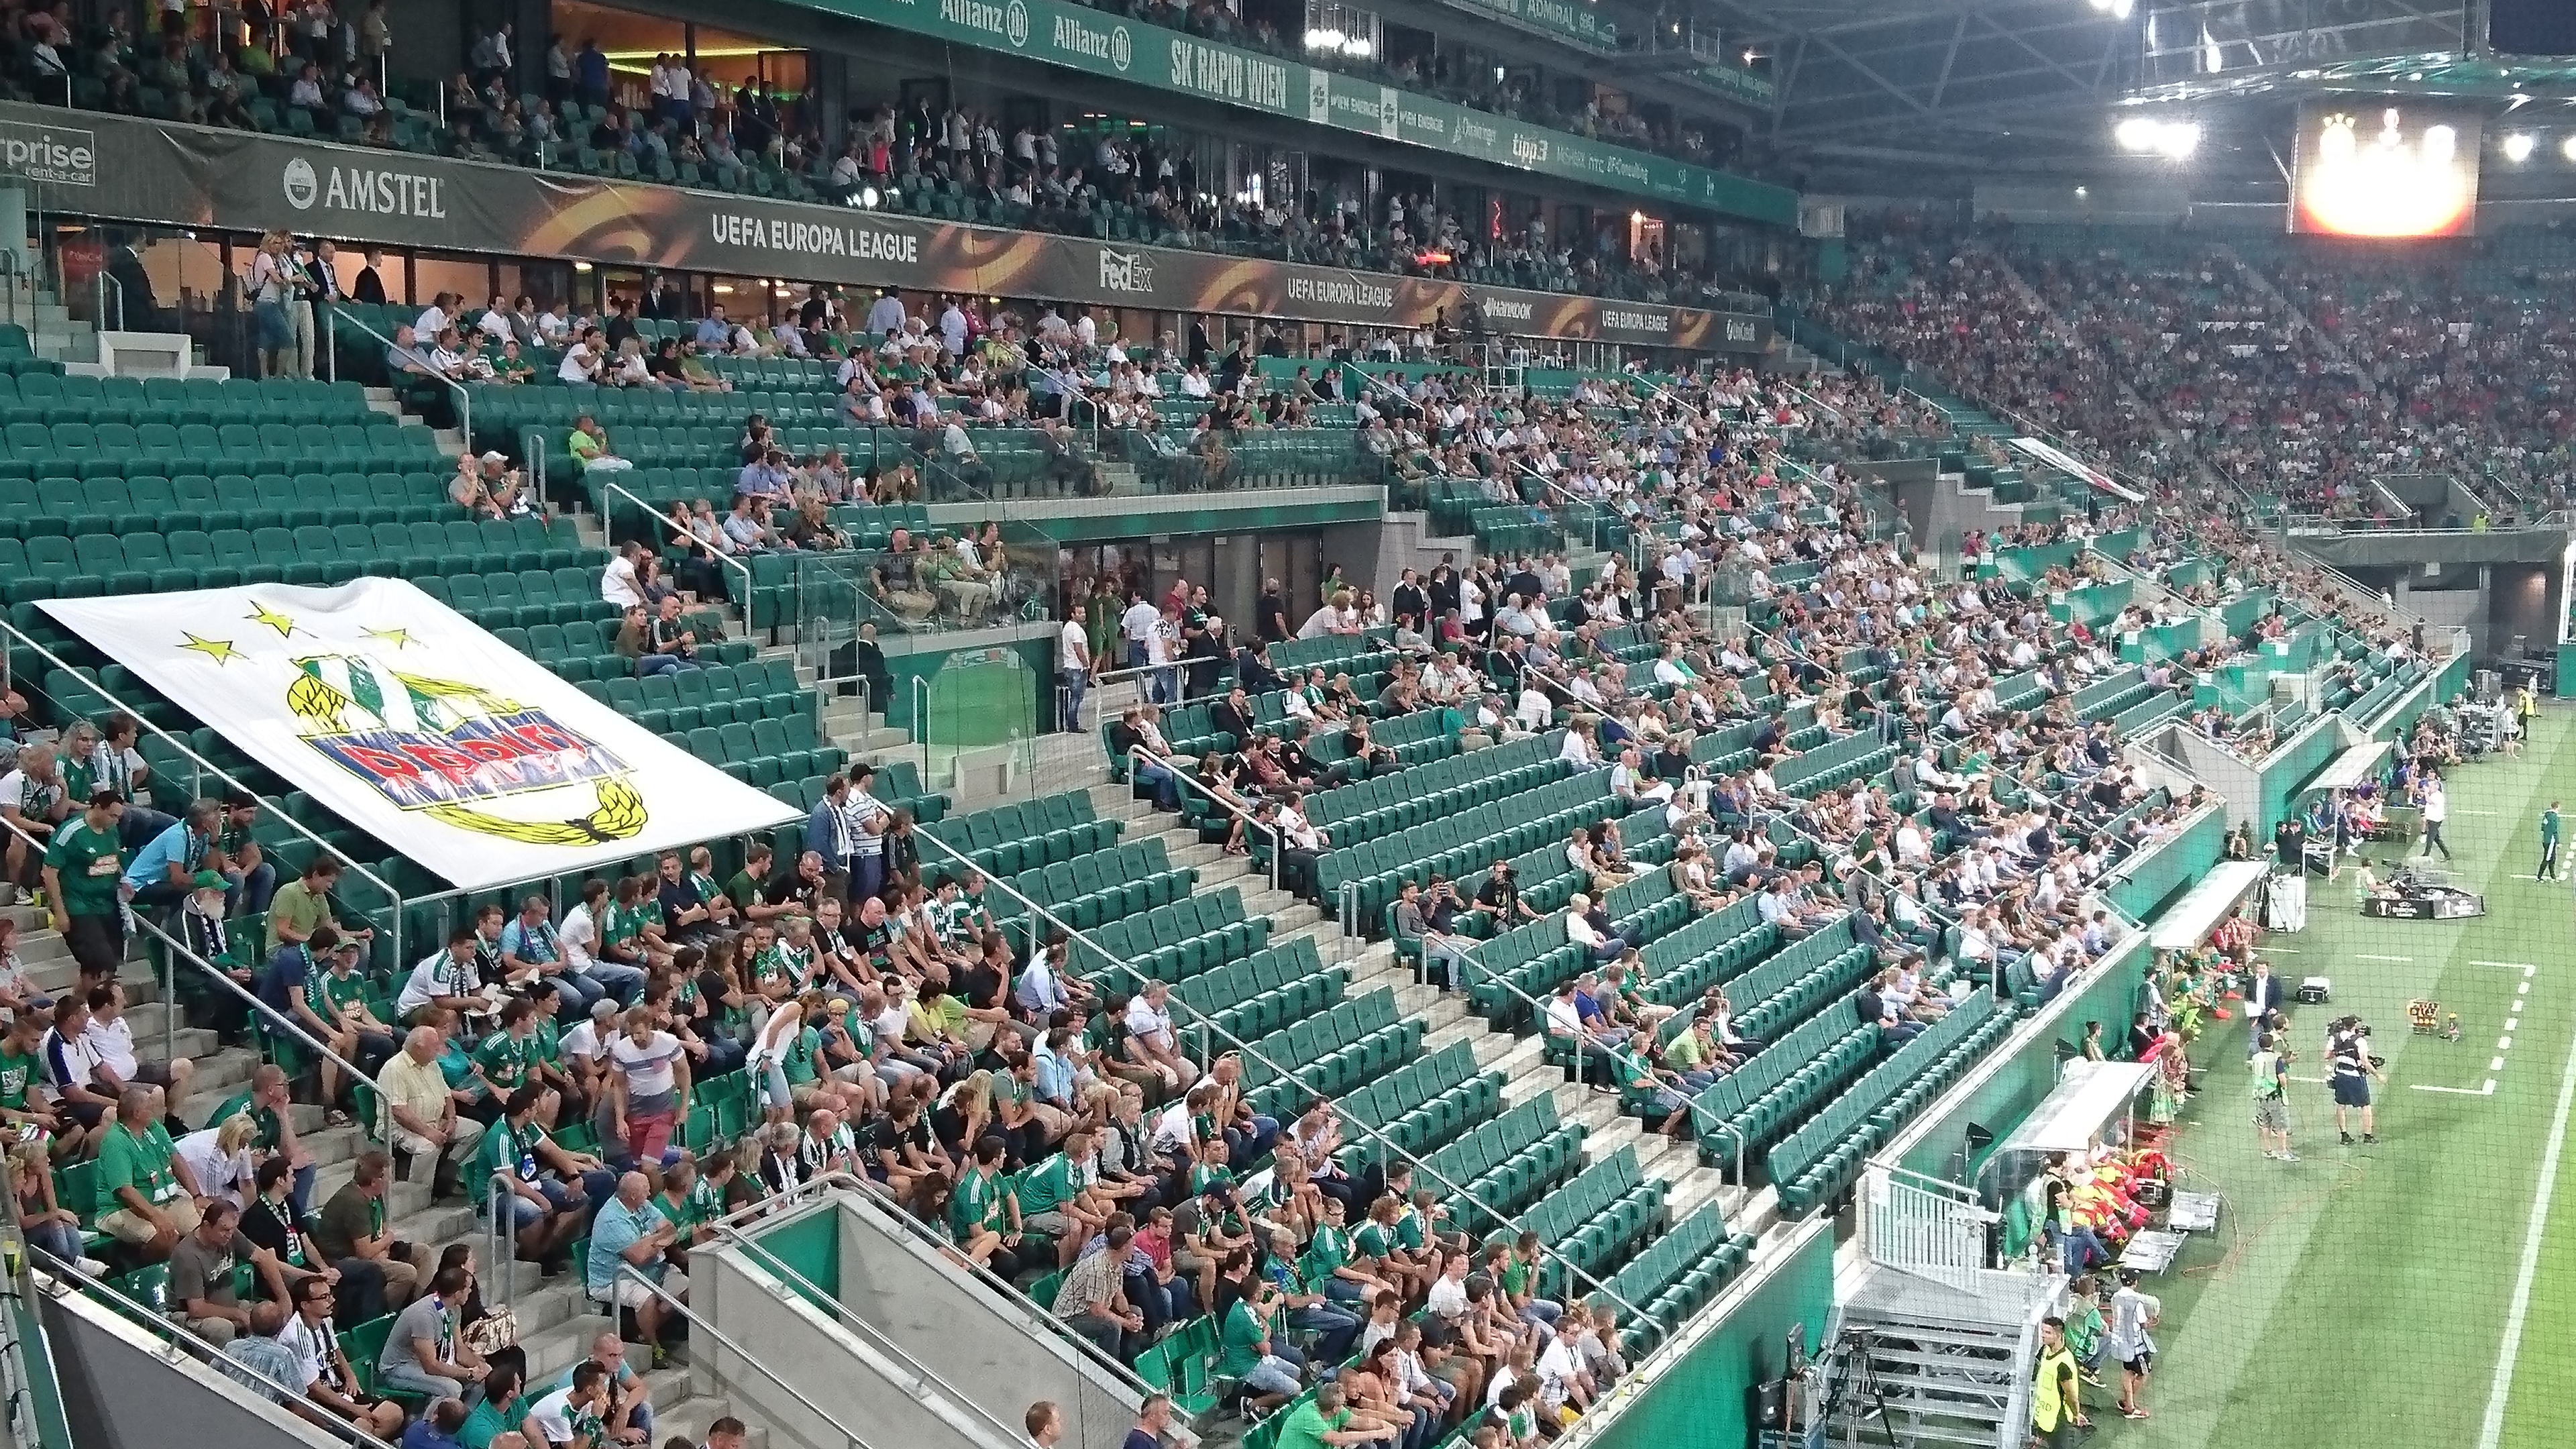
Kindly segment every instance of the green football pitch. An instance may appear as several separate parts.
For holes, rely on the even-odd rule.
[[[2343,1449],[2358,1445],[2539,1449],[2576,1443],[2576,1153],[2562,1152],[2576,1080],[2576,890],[2535,880],[2541,812],[2555,798],[2576,806],[2576,711],[2551,710],[2520,759],[2491,758],[2453,772],[2448,835],[2461,883],[2488,896],[2486,917],[2442,924],[2369,920],[2358,915],[2352,882],[2311,881],[2307,929],[2261,942],[2282,976],[2331,978],[2333,1005],[2293,1008],[2295,1164],[2263,1158],[2251,1124],[2243,1014],[2205,1034],[2192,1054],[2207,1076],[2172,1143],[2182,1187],[2222,1194],[2220,1230],[2195,1238],[2171,1272],[2141,1285],[2162,1299],[2161,1358],[2145,1398],[2151,1419],[2124,1422],[2112,1406],[2118,1370],[2087,1395],[2100,1443],[2132,1449]],[[2347,1011],[2368,1020],[2389,1078],[2379,1090],[2378,1144],[2341,1146],[2321,1069],[2326,1021]],[[2429,996],[2460,1021],[2459,1041],[2409,1034],[2406,1003]]]

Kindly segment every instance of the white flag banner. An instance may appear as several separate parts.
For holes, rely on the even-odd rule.
[[[2043,440],[2029,437],[2009,438],[2010,445],[2023,453],[2073,476],[2100,490],[2132,503],[2144,503],[2144,495],[2120,484],[2099,470],[2082,463],[2054,445]]]
[[[368,577],[334,588],[262,585],[132,597],[43,600],[46,612],[258,761],[401,855],[467,890],[509,884],[779,824],[801,812],[713,768],[596,701],[405,580]]]

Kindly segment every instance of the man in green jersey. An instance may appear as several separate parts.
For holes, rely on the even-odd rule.
[[[119,1098],[116,1119],[102,1134],[96,1164],[96,1197],[93,1206],[98,1227],[148,1261],[164,1261],[182,1236],[199,1227],[198,1185],[154,1113],[160,1095],[155,1089],[139,1086],[126,1089]]]
[[[114,976],[125,955],[124,874],[127,862],[117,825],[124,799],[112,789],[100,789],[89,798],[81,815],[56,829],[45,851],[42,879],[54,924],[76,958],[83,989]]]
[[[2552,800],[2541,817],[2540,830],[2541,856],[2536,872],[2536,879],[2553,881],[2559,879],[2557,865],[2561,827],[2560,801]]]

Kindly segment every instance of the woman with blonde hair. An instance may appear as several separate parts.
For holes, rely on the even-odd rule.
[[[93,1276],[104,1276],[109,1265],[83,1255],[84,1242],[78,1215],[60,1205],[54,1191],[52,1174],[45,1145],[41,1138],[17,1143],[9,1153],[12,1186],[17,1196],[18,1219],[25,1239],[63,1262]]]
[[[258,1132],[256,1121],[246,1113],[237,1113],[223,1121],[180,1137],[175,1145],[177,1156],[189,1166],[203,1196],[227,1202],[237,1209],[246,1206],[254,1194],[257,1161],[251,1146]]]

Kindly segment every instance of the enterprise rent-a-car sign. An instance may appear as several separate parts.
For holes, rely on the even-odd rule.
[[[1453,282],[998,229],[886,213],[582,177],[278,136],[82,113],[68,126],[46,108],[0,102],[0,173],[31,187],[43,207],[73,215],[255,232],[283,224],[317,236],[454,251],[789,277],[798,280],[1147,307],[1170,311],[1407,328],[1462,315],[1471,290]],[[1503,288],[1472,289],[1495,333],[1533,338],[1582,339],[1752,353],[1769,347],[1770,318]]]

